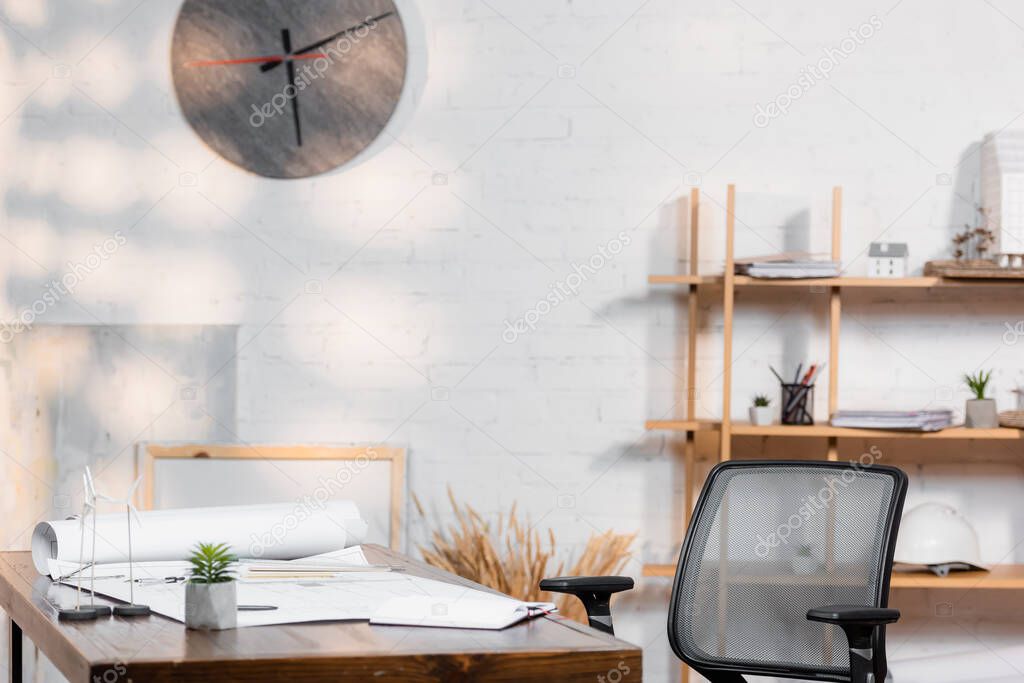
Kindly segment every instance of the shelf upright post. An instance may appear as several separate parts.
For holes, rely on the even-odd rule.
[[[696,382],[696,367],[698,323],[698,285],[694,282],[688,286],[687,371],[687,399],[686,414],[688,422],[695,422],[698,393]],[[684,461],[686,480],[684,499],[684,528],[691,518],[694,501],[694,490],[696,458],[695,431],[687,430]],[[689,204],[689,274],[696,277],[699,271],[698,256],[699,234],[698,236],[700,191],[697,187],[691,188]]]
[[[730,183],[727,187],[727,203],[725,253],[725,268],[723,276],[723,371],[722,375],[723,389],[723,404],[720,431],[720,461],[731,460],[731,412],[733,319],[735,276],[734,260],[735,214],[735,185]],[[724,580],[719,586],[718,615],[719,626],[718,653],[724,656],[726,649],[725,637],[728,608],[727,584]],[[728,556],[728,521],[729,509],[728,500],[723,500],[720,509],[720,523],[719,552],[723,562]]]
[[[696,421],[696,408],[698,397],[696,381],[696,366],[698,323],[698,285],[692,281],[688,287],[687,304],[688,308],[687,347],[687,385],[686,420],[692,423]],[[691,519],[694,505],[696,479],[696,454],[695,431],[688,429],[685,434],[684,469],[685,474],[684,497],[684,535]],[[689,274],[696,277],[699,273],[699,259],[698,255],[699,237],[699,208],[700,192],[698,188],[691,188],[689,203]],[[680,663],[680,683],[689,683],[690,677],[689,667],[684,663]]]
[[[839,343],[841,316],[841,287],[831,285],[829,297],[829,353],[828,366],[829,370],[828,393],[828,420],[837,411],[838,385]],[[831,260],[841,262],[842,186],[833,187],[832,205]],[[838,461],[838,438],[829,436],[828,443],[827,460]]]
[[[725,250],[725,268],[723,276],[723,343],[724,347],[723,360],[723,405],[720,432],[720,461],[728,461],[731,457],[731,405],[733,312],[735,279],[734,256],[735,212],[735,184],[729,184],[727,190],[726,239]]]

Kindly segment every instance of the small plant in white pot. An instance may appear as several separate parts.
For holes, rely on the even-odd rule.
[[[206,630],[217,630],[235,628],[237,624],[237,587],[232,566],[237,559],[226,544],[199,543],[189,558],[192,568],[186,586],[185,623],[188,628]]]
[[[965,374],[963,379],[975,397],[966,401],[965,412],[965,427],[985,429],[998,427],[998,416],[995,399],[985,398],[986,389],[991,377],[991,371],[978,371],[975,375]]]
[[[816,573],[822,565],[815,559],[812,546],[805,544],[798,546],[795,554],[792,558],[794,573],[801,575],[807,575]]]
[[[754,396],[753,404],[749,409],[750,422],[754,425],[762,426],[771,424],[772,420],[772,416],[770,404],[771,402],[767,395],[760,394]]]

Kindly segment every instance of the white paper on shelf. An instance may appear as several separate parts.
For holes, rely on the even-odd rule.
[[[948,410],[894,411],[871,410],[863,411],[842,410],[835,412],[831,420],[831,424],[837,427],[925,431],[936,431],[949,427],[952,423],[953,412]]]
[[[238,627],[339,620],[372,620],[379,611],[383,622],[415,625],[475,628],[500,628],[526,617],[533,604],[464,586],[413,576],[405,572],[361,572],[328,580],[298,580],[283,582],[237,582],[237,601],[239,605],[274,606],[275,610],[238,612]],[[179,583],[135,583],[134,602],[149,605],[151,611],[184,622],[185,584]],[[123,601],[129,600],[128,567],[125,563],[96,565],[95,589],[97,594]],[[188,564],[184,562],[147,562],[133,565],[135,578],[158,579],[186,576]],[[367,565],[365,556],[351,552],[360,549],[352,548],[343,552],[329,553],[333,558],[351,560],[353,565]],[[49,561],[52,576],[63,576],[78,564]],[[77,576],[61,580],[66,586],[77,587]],[[82,588],[88,590],[89,582],[87,572],[82,581]],[[423,613],[425,604],[429,610],[430,620]],[[297,561],[308,561],[314,558],[302,558]]]
[[[837,261],[833,261],[804,252],[788,252],[773,255],[748,258],[741,258],[734,260],[735,273],[752,277],[771,279],[775,278],[782,279],[825,278],[840,276],[841,264]]]
[[[184,560],[198,542],[227,543],[238,557],[255,557],[263,559],[292,559],[325,553],[364,542],[367,527],[354,502],[348,501],[331,501],[315,507],[291,503],[141,511],[138,520],[131,519],[132,558],[136,562]],[[48,573],[48,559],[79,562],[81,525],[78,518],[65,520],[42,522],[36,526],[32,539],[33,562],[39,573]],[[97,515],[95,563],[102,564],[128,561],[128,518],[125,513]],[[86,522],[86,550],[91,544],[92,518]]]

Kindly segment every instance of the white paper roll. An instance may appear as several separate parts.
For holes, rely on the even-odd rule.
[[[293,503],[141,511],[138,520],[131,519],[132,558],[134,562],[185,560],[198,542],[227,543],[238,557],[274,559],[293,559],[333,551],[363,542],[368,527],[354,502],[348,501],[331,501],[319,506]],[[78,563],[81,528],[78,518],[65,520],[41,522],[35,528],[32,539],[33,562],[38,572],[46,575],[48,558]],[[96,563],[128,561],[128,518],[126,512],[96,515]],[[90,515],[85,528],[85,558],[89,559],[92,536],[92,519]]]

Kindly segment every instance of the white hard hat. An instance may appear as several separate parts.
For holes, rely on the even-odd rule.
[[[978,537],[970,523],[953,507],[943,503],[928,502],[919,505],[904,514],[899,531],[894,560],[900,563],[928,566],[934,570],[944,567],[943,574],[951,567],[967,565],[971,568],[987,570],[981,563]]]

